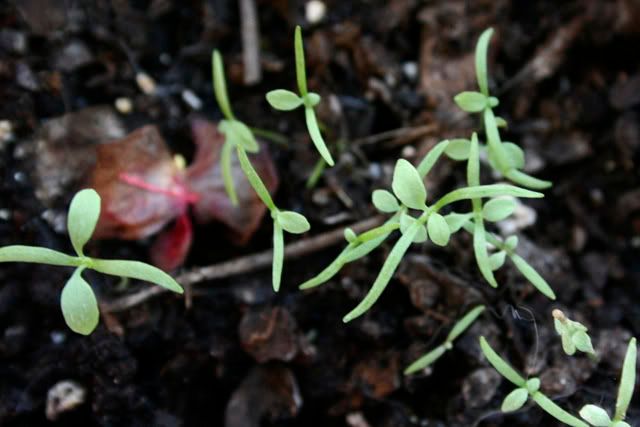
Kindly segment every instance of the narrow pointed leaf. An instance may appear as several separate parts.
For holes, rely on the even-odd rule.
[[[83,247],[91,237],[94,231],[100,215],[100,205],[101,201],[100,197],[96,191],[92,189],[85,189],[78,192],[73,198],[70,205],[67,220],[67,227],[71,241],[75,251],[79,256],[83,256]]]
[[[429,217],[427,224],[427,229],[429,237],[436,245],[442,246],[446,246],[449,241],[451,232],[445,219],[443,216],[433,211]]]
[[[441,345],[430,351],[412,363],[405,369],[404,374],[407,375],[420,371],[424,369],[432,364],[442,356],[446,351],[445,345]]]
[[[272,280],[273,290],[278,293],[280,286],[283,266],[284,254],[284,241],[282,228],[277,221],[274,221],[273,241]]]
[[[540,392],[537,392],[532,395],[533,400],[546,412],[558,420],[570,426],[575,427],[589,427],[588,425],[566,411],[553,402],[553,401],[546,396]]]
[[[420,175],[414,166],[405,159],[399,159],[396,164],[392,182],[392,189],[397,198],[407,207],[414,209],[422,210],[425,205],[427,193],[424,184]]]
[[[487,64],[488,48],[491,37],[493,33],[493,29],[489,28],[482,33],[477,42],[475,53],[475,63],[476,75],[479,88],[482,93],[487,96],[489,95],[488,86],[488,77]]]
[[[300,94],[304,97],[307,93],[307,86],[305,64],[303,41],[302,39],[301,28],[300,26],[296,26],[295,30],[294,39],[295,65],[296,63],[296,77],[299,90]]]
[[[528,396],[528,391],[523,388],[517,388],[507,395],[503,401],[501,408],[501,412],[511,412],[515,411],[519,409],[526,403]]]
[[[419,174],[423,179],[427,175],[438,160],[442,154],[447,148],[449,144],[449,140],[444,140],[435,145],[427,154],[419,164],[417,168]]]
[[[539,179],[531,176],[525,173],[515,169],[511,169],[503,172],[503,173],[508,179],[517,184],[530,188],[540,190],[548,188],[552,186],[552,183],[549,181]]]
[[[545,280],[522,258],[518,255],[514,254],[510,257],[513,262],[517,268],[523,275],[528,280],[542,293],[550,299],[555,300],[556,297],[554,292]]]
[[[229,103],[222,59],[220,53],[215,49],[212,56],[213,81],[214,89],[214,93],[220,109],[225,117],[230,120],[235,119]]]
[[[466,331],[471,324],[476,320],[485,309],[485,305],[479,305],[471,310],[466,314],[457,322],[448,335],[446,339],[447,342],[452,342],[459,336]]]
[[[503,266],[506,258],[506,252],[502,251],[498,251],[500,252],[495,253],[490,256],[489,257],[489,262],[491,266],[492,271],[496,271],[497,270]]]
[[[633,394],[636,378],[636,365],[637,355],[636,338],[632,338],[629,343],[623,364],[620,383],[615,408],[615,414],[614,418],[617,420],[623,420],[625,417]]]
[[[231,202],[234,206],[238,206],[238,198],[233,178],[232,165],[232,160],[231,156],[233,148],[233,144],[229,142],[224,142],[226,143],[222,146],[221,153],[220,164],[224,187]]]
[[[387,286],[399,264],[403,256],[411,244],[421,225],[416,222],[396,243],[390,253],[369,292],[361,302],[349,313],[342,319],[346,323],[364,314],[377,300]]]
[[[541,193],[506,184],[491,184],[487,185],[472,186],[458,189],[450,192],[437,201],[434,205],[435,209],[440,209],[444,206],[462,200],[478,198],[486,198],[504,196],[509,196],[523,198],[541,198],[545,196]]]
[[[238,146],[237,151],[238,158],[242,169],[250,184],[264,204],[272,211],[277,209],[268,190],[252,165],[245,151],[242,147]]]
[[[93,259],[90,268],[102,273],[122,277],[126,277],[148,282],[155,284],[177,293],[182,294],[184,289],[168,274],[158,268],[142,262],[127,260],[113,260]]]
[[[77,257],[73,257],[57,251],[45,248],[21,245],[12,245],[0,248],[0,262],[24,262],[63,266],[78,266],[80,263]]]
[[[290,111],[296,109],[302,105],[303,101],[298,95],[293,92],[287,90],[281,89],[271,91],[266,94],[266,98],[270,105],[275,109],[283,111]]]
[[[284,230],[290,233],[297,234],[305,233],[310,229],[310,225],[306,218],[302,215],[296,212],[290,211],[282,211],[277,214],[276,220]]]
[[[65,321],[71,330],[79,334],[88,335],[96,328],[99,320],[99,313],[98,304],[94,292],[88,283],[82,278],[81,273],[84,268],[77,268],[64,287],[61,294],[61,308]]]
[[[308,131],[310,135],[311,139],[315,146],[317,150],[325,161],[329,166],[334,166],[334,161],[322,137],[313,108],[305,107],[305,117]]]
[[[526,380],[495,352],[484,337],[480,337],[480,344],[482,352],[491,364],[499,373],[518,387],[526,387]]]
[[[586,353],[595,354],[595,352],[590,339],[589,335],[584,331],[576,331],[571,338],[573,343],[578,350]]]
[[[475,257],[479,269],[482,275],[492,287],[496,288],[498,285],[494,276],[487,250],[487,245],[486,241],[484,225],[481,219],[474,221],[473,244]]]

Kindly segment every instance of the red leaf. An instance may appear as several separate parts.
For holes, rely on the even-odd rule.
[[[197,149],[194,161],[186,170],[186,179],[191,190],[199,195],[200,199],[194,204],[194,211],[197,221],[203,223],[213,220],[219,220],[228,226],[235,234],[237,244],[243,244],[247,242],[258,227],[266,211],[266,207],[258,197],[241,170],[235,151],[233,157],[233,176],[239,203],[237,207],[232,205],[225,191],[219,163],[224,137],[213,123],[202,119],[193,119],[192,124],[192,133]],[[278,178],[272,161],[265,145],[261,144],[260,152],[251,156],[252,164],[270,192],[274,193],[278,185]]]
[[[161,233],[151,247],[150,253],[153,264],[166,271],[171,271],[182,265],[187,255],[192,243],[193,234],[191,220],[186,212],[179,216],[171,228]]]
[[[155,126],[144,126],[118,141],[99,145],[97,152],[97,161],[94,171],[91,185],[102,196],[102,212],[94,236],[100,238],[140,239],[156,233],[174,218],[184,212],[186,206],[183,201],[159,192],[149,191],[131,184],[137,180],[161,189],[175,188],[181,174],[172,158],[162,137]],[[129,183],[124,177],[130,178]]]

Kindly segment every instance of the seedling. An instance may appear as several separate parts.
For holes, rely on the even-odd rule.
[[[273,220],[273,249],[272,282],[273,289],[277,292],[280,288],[284,256],[284,231],[294,234],[300,234],[309,230],[310,226],[306,218],[301,214],[291,211],[283,211],[276,207],[267,188],[250,161],[247,153],[254,153],[258,151],[259,147],[250,129],[240,121],[236,120],[231,110],[226,89],[222,60],[218,51],[213,52],[213,74],[215,95],[221,110],[227,119],[220,122],[219,127],[220,131],[224,133],[226,138],[221,157],[223,175],[226,189],[232,201],[236,198],[231,172],[231,151],[235,147],[241,168],[253,189],[270,212]]]
[[[487,143],[487,152],[489,161],[494,169],[513,182],[532,189],[544,189],[551,186],[550,182],[531,177],[521,170],[524,166],[524,153],[518,146],[512,143],[502,141],[499,132],[499,127],[507,124],[504,120],[494,115],[493,108],[499,105],[499,99],[490,95],[489,90],[487,66],[487,53],[490,40],[494,30],[490,28],[483,32],[478,41],[475,53],[475,64],[477,80],[480,92],[471,91],[458,94],[454,99],[460,108],[467,112],[481,114],[484,126]]]
[[[636,338],[632,338],[629,342],[623,365],[618,393],[615,406],[615,412],[612,420],[606,411],[600,407],[592,404],[586,405],[580,410],[580,416],[590,424],[597,427],[631,427],[628,423],[624,421],[634,391],[636,375],[637,349],[636,344]]]
[[[61,294],[61,308],[65,321],[71,330],[79,334],[88,335],[96,328],[99,318],[98,304],[91,286],[82,278],[82,272],[86,269],[92,269],[101,273],[150,282],[181,294],[184,290],[173,278],[158,268],[138,261],[122,260],[108,260],[89,257],[84,254],[84,247],[91,237],[99,217],[101,200],[99,194],[92,189],[86,189],[77,193],[72,200],[68,213],[67,226],[71,242],[77,256],[72,256],[47,248],[17,245],[0,248],[0,262],[27,262],[71,267],[75,267],[75,271],[65,285]]]
[[[595,352],[592,345],[591,340],[587,332],[587,328],[579,322],[573,321],[567,318],[562,311],[558,309],[554,309],[552,313],[554,320],[554,326],[556,331],[561,337],[563,350],[566,354],[571,356],[575,354],[576,350],[595,356]]]
[[[442,344],[424,355],[415,361],[408,367],[405,369],[404,374],[408,375],[422,370],[433,364],[436,361],[448,350],[452,350],[454,340],[467,330],[485,309],[484,305],[479,305],[471,310],[456,323]]]
[[[518,241],[517,236],[510,236],[504,240],[486,231],[484,221],[495,222],[507,218],[515,209],[514,197],[531,198],[544,197],[541,193],[506,184],[480,185],[480,145],[475,132],[470,139],[445,140],[435,145],[416,167],[404,159],[398,160],[393,174],[392,187],[393,193],[386,190],[375,190],[372,195],[372,202],[379,211],[393,215],[381,226],[357,236],[351,231],[344,232],[348,245],[333,262],[315,277],[302,284],[300,289],[307,289],[323,284],[337,273],[345,264],[365,256],[382,243],[394,230],[400,230],[401,236],[389,254],[372,287],[360,304],[344,317],[343,321],[347,322],[363,314],[374,304],[390,281],[403,256],[411,244],[424,242],[429,239],[438,246],[447,246],[451,234],[463,229],[473,235],[473,247],[478,267],[485,280],[493,287],[499,286],[492,272],[501,267],[508,256],[516,267],[538,290],[551,299],[555,299],[555,294],[546,281],[522,258],[515,251]],[[487,133],[487,146],[481,148],[487,151],[491,167],[513,181],[532,188],[546,188],[551,184],[529,176],[519,171],[524,164],[524,152],[515,144],[501,142],[497,129],[499,120],[494,117],[492,108],[498,105],[497,99],[489,96],[486,61],[488,42],[493,30],[487,30],[481,36],[476,49],[476,73],[481,92],[463,92],[455,97],[456,102],[467,112],[483,112],[485,119],[485,129]],[[423,180],[443,153],[454,160],[467,160],[467,187],[456,189],[445,195],[430,206],[426,204],[427,194]],[[471,200],[472,211],[467,213],[451,212],[445,216],[440,213],[442,208],[460,200]],[[411,211],[419,211],[417,217],[412,216]],[[482,199],[491,198],[485,205]]]
[[[558,420],[570,426],[577,427],[588,427],[587,424],[569,413],[556,404],[539,390],[540,386],[540,382],[539,378],[533,378],[525,379],[492,349],[484,337],[480,337],[480,344],[482,352],[493,367],[504,377],[518,387],[506,396],[500,409],[504,412],[512,412],[518,410],[525,404],[529,397],[546,412]]]
[[[293,92],[285,89],[278,89],[270,91],[266,95],[266,99],[273,108],[282,111],[291,111],[304,106],[306,124],[312,141],[326,163],[330,166],[334,166],[334,161],[322,137],[318,124],[314,108],[321,102],[321,97],[316,93],[308,91],[305,66],[304,50],[300,25],[295,28],[294,45],[295,53],[296,75],[297,83],[299,94]]]

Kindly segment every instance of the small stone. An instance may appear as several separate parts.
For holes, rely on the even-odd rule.
[[[464,379],[462,386],[462,392],[466,405],[471,408],[476,408],[484,406],[491,401],[501,381],[501,377],[499,373],[492,368],[479,368]]]
[[[12,123],[8,120],[0,120],[0,144],[3,144],[10,141],[14,139],[13,128]],[[2,146],[4,145],[0,145],[0,149]]]
[[[48,420],[55,421],[61,413],[72,410],[84,403],[86,396],[86,392],[84,388],[76,382],[67,380],[56,383],[47,393],[46,412],[46,416]]]
[[[116,110],[122,114],[127,114],[131,113],[133,109],[133,105],[130,99],[125,97],[120,97],[115,100],[114,106],[115,105]]]
[[[518,198],[514,199],[516,203],[516,207],[512,215],[502,221],[500,221],[496,224],[500,230],[501,234],[505,236],[511,235],[532,225],[535,224],[537,217],[537,212],[529,206],[522,203]]]
[[[192,90],[188,89],[184,89],[181,94],[183,100],[188,106],[194,110],[200,110],[202,107],[202,102],[201,100]]]
[[[326,14],[327,9],[325,3],[319,0],[311,0],[306,3],[305,8],[305,12],[306,20],[311,24],[316,24],[323,20]]]
[[[262,363],[272,360],[290,361],[298,354],[302,337],[299,335],[295,319],[287,310],[281,307],[275,307],[254,311],[249,311],[242,319],[239,326],[239,334],[242,345],[247,352],[253,356],[256,361]]]
[[[418,66],[416,62],[410,61],[411,62],[406,62],[402,64],[402,69],[403,73],[408,80],[411,81],[415,81],[418,75]]]
[[[136,81],[139,87],[145,95],[153,95],[156,91],[156,84],[153,78],[146,73],[141,71],[136,74]]]

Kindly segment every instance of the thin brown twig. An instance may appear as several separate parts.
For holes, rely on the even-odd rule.
[[[404,144],[433,132],[439,127],[435,124],[429,124],[413,127],[405,127],[394,129],[362,138],[351,141],[349,145],[353,146],[368,145],[390,140],[401,140]]]
[[[244,256],[228,261],[208,266],[195,268],[184,272],[177,276],[176,280],[183,286],[187,287],[203,281],[209,281],[252,272],[262,269],[271,265],[272,255],[272,250],[267,250],[255,254]],[[318,251],[334,245],[344,240],[342,228],[330,231],[286,245],[284,252],[285,259],[295,259]],[[155,286],[153,287],[146,287],[132,294],[127,295],[102,304],[100,309],[104,312],[114,312],[123,311],[140,304],[155,296],[168,292],[165,288]],[[357,222],[350,226],[357,234],[382,224],[384,216],[376,216]]]
[[[243,50],[244,76],[244,84],[251,85],[258,83],[261,80],[260,43],[259,27],[257,15],[256,5],[254,0],[240,0],[241,31]]]

